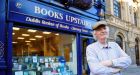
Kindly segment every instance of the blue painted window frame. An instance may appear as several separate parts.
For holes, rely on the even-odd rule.
[[[9,70],[7,74],[10,75],[12,75],[12,62],[13,64],[12,59],[13,55],[12,54],[12,47],[13,49],[12,44],[12,37],[13,27],[28,28],[30,28],[38,30],[44,30],[48,29],[48,31],[58,32],[70,34],[74,34],[76,36],[76,40],[77,48],[76,46],[77,54],[77,75],[82,75],[82,64],[81,59],[82,61],[81,56],[82,56],[81,51],[81,44],[80,40],[81,42],[80,37],[81,34],[80,33],[72,32],[67,31],[65,32],[61,30],[56,30],[52,28],[52,29],[46,27],[42,28],[44,27],[38,25],[36,26],[32,25],[34,24],[30,24],[24,23],[26,24],[18,22],[17,23],[16,21],[17,25],[15,25],[15,22],[9,22],[8,25],[8,30],[9,34],[7,35],[9,39],[8,40],[8,46],[7,44],[8,48],[7,58],[9,59],[7,59],[9,67]],[[23,25],[18,25],[21,24]],[[5,73],[4,75],[6,75]]]

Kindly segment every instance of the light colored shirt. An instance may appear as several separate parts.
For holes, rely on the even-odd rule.
[[[131,59],[120,47],[117,43],[113,42],[108,42],[107,48],[103,48],[105,47],[101,44],[102,43],[96,42],[94,43],[93,43],[87,46],[86,52],[87,60],[90,70],[90,75],[121,75],[120,71],[119,73],[117,73],[113,74],[113,70],[116,69],[113,67],[118,67],[123,69],[128,67],[131,63]],[[101,61],[105,61],[106,60],[112,60],[113,65],[112,67],[108,67],[104,66],[101,64],[100,63]]]

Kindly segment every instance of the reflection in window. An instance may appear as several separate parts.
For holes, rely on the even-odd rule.
[[[123,50],[123,40],[121,36],[119,35],[118,34],[116,38],[116,42]]]
[[[113,0],[114,6],[114,15],[120,18],[121,18],[121,14],[120,3],[119,4],[118,0]]]

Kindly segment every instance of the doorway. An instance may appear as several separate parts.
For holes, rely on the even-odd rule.
[[[90,44],[94,42],[95,42],[93,38],[92,37],[88,37],[84,36],[81,38],[82,50],[82,75],[89,75],[90,73],[90,72],[86,58],[86,47]]]

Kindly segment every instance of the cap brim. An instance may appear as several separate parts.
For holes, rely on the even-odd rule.
[[[94,30],[98,28],[98,27],[102,25],[106,26],[107,24],[107,22],[105,21],[100,21],[98,22],[94,25],[93,25],[92,29]]]

